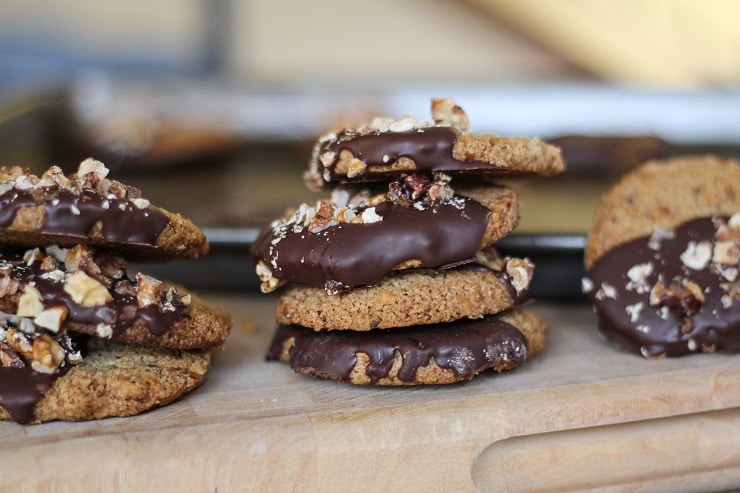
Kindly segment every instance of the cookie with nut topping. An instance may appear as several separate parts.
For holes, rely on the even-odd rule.
[[[548,329],[544,322],[531,312],[524,310],[510,310],[499,315],[476,319],[464,319],[444,324],[422,325],[391,330],[359,332],[355,331],[316,331],[296,325],[279,325],[267,354],[267,359],[287,362],[295,372],[313,377],[333,379],[343,383],[378,386],[396,386],[430,384],[449,384],[471,379],[481,372],[488,370],[500,372],[513,369],[525,363],[542,349]]]
[[[81,163],[77,171],[67,177],[59,167],[52,166],[40,177],[19,167],[0,168],[0,244],[44,246],[48,245],[71,246],[81,243],[121,251],[129,258],[143,258],[147,260],[164,260],[178,258],[193,258],[208,252],[208,242],[202,231],[186,218],[153,205],[144,197],[139,189],[108,178],[108,170],[102,162],[88,159]]]
[[[39,248],[24,251],[7,250],[0,254],[0,313],[19,318],[50,333],[79,333],[110,340],[153,346],[187,349],[220,346],[225,340],[230,330],[230,320],[227,313],[178,286],[174,286],[138,272],[129,272],[125,259],[110,251],[95,251],[81,244],[68,250],[57,247]]]
[[[450,98],[436,98],[431,102],[432,123],[405,116],[399,119],[375,118],[371,123],[355,128],[347,128],[322,136],[314,146],[308,169],[304,174],[304,180],[308,187],[315,190],[339,183],[388,182],[402,174],[442,172],[451,175],[488,175],[496,176],[518,174],[556,175],[565,169],[559,148],[535,138],[522,138],[470,133],[467,113]]]
[[[507,235],[519,222],[518,200],[515,191],[505,186],[459,187],[453,190],[446,175],[436,174],[432,179],[422,175],[405,175],[394,180],[388,186],[388,192],[375,195],[338,188],[334,190],[330,200],[320,200],[313,204],[305,204],[265,228],[252,246],[252,257],[261,280],[262,292],[269,292],[288,282],[323,288],[329,294],[340,294],[356,287],[377,285],[389,272],[410,268],[447,267],[474,262],[477,252]]]
[[[740,352],[740,169],[740,163],[706,156],[676,158],[668,160],[648,162],[627,175],[606,194],[595,212],[594,224],[588,238],[585,254],[586,276],[583,281],[583,290],[597,313],[599,330],[602,336],[618,348],[651,358],[683,355],[699,352]]]
[[[476,262],[449,269],[411,269],[393,272],[385,276],[377,286],[356,288],[340,295],[328,295],[323,288],[295,285],[285,290],[277,300],[276,319],[279,324],[294,324],[318,330],[347,330],[364,331],[449,322],[465,318],[476,319],[503,311],[523,303],[529,299],[529,287],[534,267],[527,259],[501,257],[491,247],[477,255]]]

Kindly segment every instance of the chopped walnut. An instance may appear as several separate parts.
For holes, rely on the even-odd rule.
[[[31,365],[34,370],[38,372],[49,373],[53,373],[64,360],[65,356],[65,352],[61,346],[53,339],[46,335],[40,335],[34,339],[32,349],[32,361]]]
[[[82,271],[77,271],[68,277],[64,289],[71,297],[73,301],[86,307],[101,306],[113,301],[113,298],[105,286]]]
[[[38,326],[55,333],[59,332],[62,324],[67,317],[68,311],[65,306],[57,306],[48,308],[38,313],[34,319],[34,323]]]
[[[5,340],[8,345],[16,354],[25,356],[30,358],[32,355],[33,347],[31,342],[25,334],[14,328],[10,328],[6,331]]]
[[[136,293],[137,303],[140,308],[158,304],[161,298],[163,283],[160,281],[150,276],[140,273],[136,273]]]
[[[34,317],[44,310],[43,297],[38,289],[31,285],[26,285],[23,290],[18,302],[18,306],[15,314],[22,317]]]
[[[308,230],[313,233],[317,233],[335,224],[334,219],[334,211],[333,206],[329,201],[321,200],[318,203],[314,211],[313,217],[308,225]]]
[[[534,270],[534,265],[527,259],[511,258],[506,261],[505,270],[511,280],[512,284],[516,290],[517,294],[520,294],[528,289],[531,281]]]
[[[467,115],[463,109],[455,103],[454,99],[450,98],[433,98],[431,105],[431,113],[436,125],[445,126],[450,126],[458,129],[466,132],[469,128],[469,121]]]
[[[651,306],[658,307],[667,307],[671,310],[676,311],[681,315],[687,317],[696,313],[705,301],[704,295],[700,287],[691,281],[684,280],[679,283],[675,281],[666,286],[660,281],[656,283],[650,293],[649,302]]]

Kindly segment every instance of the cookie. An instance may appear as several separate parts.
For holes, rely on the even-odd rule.
[[[44,246],[52,245],[73,246],[80,243],[118,250],[131,259],[162,260],[178,258],[192,258],[207,253],[209,246],[204,233],[190,221],[179,215],[151,205],[136,188],[107,178],[108,170],[101,162],[89,159],[81,163],[77,172],[67,177],[59,167],[52,166],[40,177],[18,167],[0,168],[0,244]]]
[[[0,419],[11,419],[24,424],[56,420],[75,421],[98,419],[116,416],[131,416],[153,408],[165,405],[200,385],[205,377],[210,364],[211,352],[206,349],[190,351],[140,347],[91,339],[90,345],[82,361],[63,372],[54,374],[33,371],[28,367],[0,367]]]
[[[47,331],[53,332],[66,331],[86,334],[118,341],[186,349],[221,345],[228,335],[231,325],[229,314],[219,307],[214,306],[180,287],[163,282],[145,274],[128,272],[125,259],[113,253],[96,251],[80,245],[69,249],[52,248],[21,251],[6,250],[0,254],[0,312],[23,318]]]
[[[145,274],[128,272],[126,261],[115,253],[94,250],[82,245],[68,249],[54,247],[21,251],[6,250],[0,256],[0,311],[11,316],[23,318],[47,331],[54,333],[62,331],[87,334],[111,340],[149,345],[187,349],[221,345],[227,337],[231,326],[229,314],[219,307],[213,306],[182,288],[170,285]]]
[[[502,258],[492,255],[490,259],[479,258],[478,262],[451,269],[411,269],[393,272],[384,277],[377,286],[356,288],[346,293],[330,296],[322,288],[294,285],[285,290],[278,299],[276,309],[276,321],[280,324],[293,324],[316,329],[338,329],[362,331],[448,322],[464,318],[478,318],[497,313],[521,304],[528,299],[528,289],[534,267],[527,259]]]
[[[337,294],[358,286],[377,285],[384,276],[395,269],[450,266],[473,262],[477,252],[507,235],[519,222],[518,198],[512,189],[501,186],[470,187],[453,190],[446,175],[436,175],[431,179],[423,175],[405,175],[389,183],[388,192],[372,196],[366,193],[351,194],[347,189],[336,188],[330,199],[302,205],[294,212],[272,223],[262,231],[252,247],[252,259],[262,283],[262,292],[271,292],[287,281],[323,288],[330,294]]]
[[[441,172],[452,175],[503,175],[522,174],[555,175],[565,170],[559,148],[535,138],[518,138],[468,132],[469,123],[466,113],[451,99],[432,99],[431,110],[434,123],[419,121],[409,115],[396,120],[377,118],[369,124],[326,134],[315,144],[304,180],[309,188],[316,190],[332,184],[380,181],[388,182],[402,174]]]
[[[475,320],[462,320],[450,323],[363,332],[347,331],[314,331],[304,327],[279,325],[267,355],[267,360],[277,360],[289,363],[294,371],[313,377],[326,378],[359,385],[390,385],[447,384],[471,379],[480,372],[491,369],[499,372],[515,368],[525,363],[542,348],[548,327],[535,315],[525,310],[514,310],[499,315]]]
[[[583,291],[596,310],[600,334],[617,348],[652,358],[664,356],[680,356],[697,352],[740,352],[740,290],[738,286],[740,255],[740,167],[736,162],[704,157],[675,159],[664,162],[649,162],[625,177],[606,195],[596,211],[594,229],[589,235],[585,260],[587,271],[583,281]]]
[[[637,238],[651,235],[655,228],[670,228],[694,218],[716,215],[731,215],[740,209],[740,165],[738,161],[708,156],[690,156],[648,162],[626,175],[606,193],[594,213],[593,224],[588,236],[584,254],[585,266],[589,267],[606,252],[616,245]]]

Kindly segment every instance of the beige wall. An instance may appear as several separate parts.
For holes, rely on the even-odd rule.
[[[234,4],[234,49],[229,61],[235,73],[268,80],[351,81],[355,83],[381,81],[416,82],[455,81],[488,82],[492,81],[557,79],[572,76],[571,68],[562,60],[495,21],[492,16],[463,2],[440,0],[323,0],[319,1],[253,0]]]
[[[0,0],[0,40],[36,38],[44,49],[61,50],[86,58],[92,57],[161,59],[175,66],[190,68],[199,65],[209,36],[221,37],[226,73],[241,80],[286,84],[305,83],[420,82],[478,82],[555,79],[572,76],[571,68],[558,57],[515,33],[486,14],[464,2],[441,0],[321,0],[307,1],[285,0],[126,0],[76,0],[36,2],[21,0]],[[209,33],[208,24],[213,21],[222,23]]]

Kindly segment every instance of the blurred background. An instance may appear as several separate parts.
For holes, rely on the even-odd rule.
[[[99,157],[112,169],[114,177],[141,187],[151,201],[183,213],[208,229],[215,245],[250,242],[255,228],[288,206],[317,197],[303,186],[301,178],[314,140],[333,126],[364,122],[374,113],[394,117],[409,114],[428,120],[430,97],[453,97],[468,113],[473,131],[542,138],[561,145],[570,169],[565,176],[545,182],[534,179],[517,181],[523,204],[521,232],[535,248],[549,248],[554,237],[561,250],[578,252],[594,206],[604,188],[629,168],[648,158],[704,152],[740,157],[740,2],[733,0],[450,0],[316,0],[309,2],[278,0],[96,0],[40,1],[0,0],[0,164],[17,164],[40,170],[57,163],[70,173],[85,156]]]

